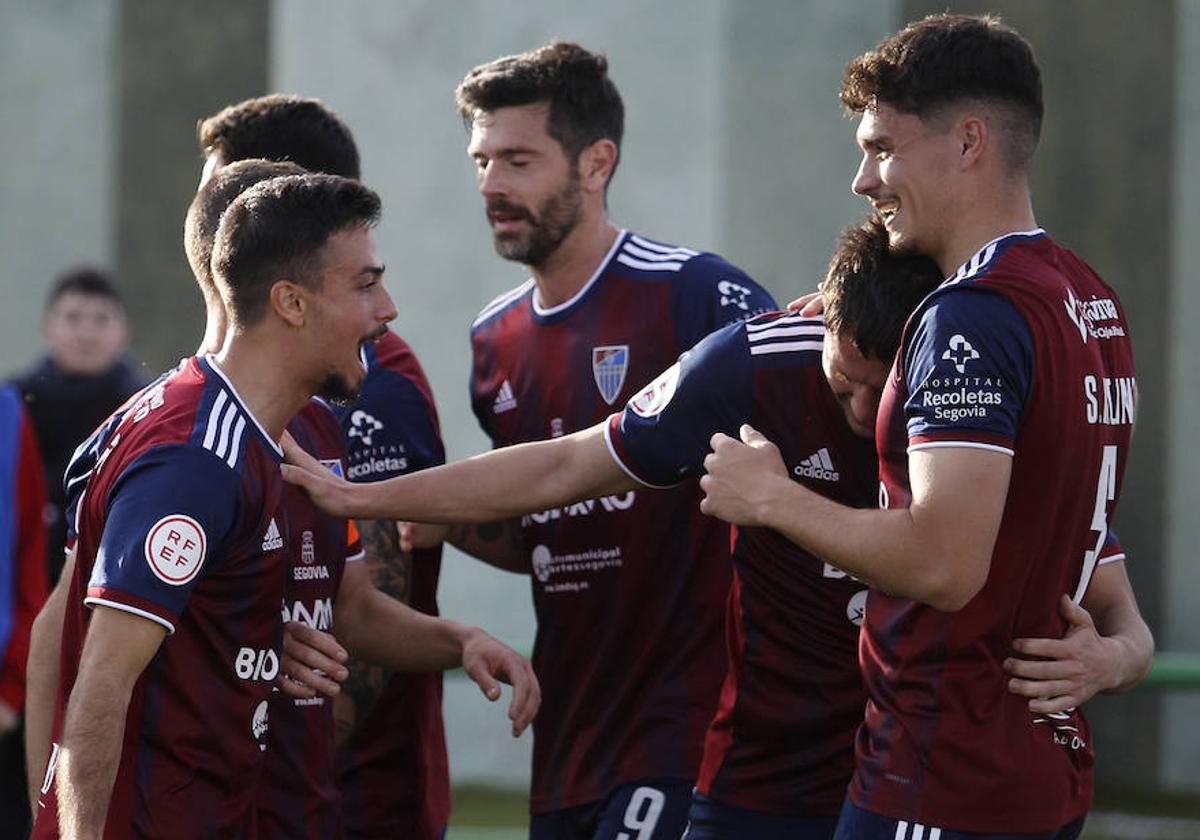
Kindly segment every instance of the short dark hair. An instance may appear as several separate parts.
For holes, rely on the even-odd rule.
[[[282,276],[313,288],[319,288],[321,267],[315,257],[333,234],[356,226],[368,228],[377,223],[382,206],[377,194],[356,180],[330,175],[312,173],[273,178],[252,186],[236,198],[222,216],[213,247],[212,270],[233,319],[242,327],[254,325],[266,312],[271,286]]]
[[[1021,35],[990,14],[981,16],[938,14],[908,24],[904,29],[880,42],[874,49],[850,61],[845,70],[839,98],[851,113],[863,113],[878,101],[925,120],[946,107],[973,100],[1004,110],[1002,127],[1009,138],[1009,161],[1015,166],[1027,170],[1039,138],[1044,110],[1041,75],[1030,45]]]
[[[101,268],[90,266],[79,266],[67,270],[59,275],[51,287],[46,300],[46,310],[52,308],[63,295],[72,293],[107,298],[124,311],[124,303],[112,281],[110,274]]]
[[[557,40],[531,51],[500,58],[473,68],[456,88],[456,107],[469,129],[479,113],[493,112],[501,108],[548,103],[547,133],[558,141],[572,162],[577,161],[582,150],[601,139],[611,140],[619,151],[623,134],[624,108],[620,93],[608,75],[608,63],[605,54],[590,52],[574,42]]]
[[[350,129],[338,115],[317,99],[281,94],[274,94],[254,98],[229,106],[199,123],[197,133],[199,144],[205,154],[219,152],[225,163],[254,158],[291,161],[312,172],[321,172],[356,179],[360,178],[360,162],[358,150]]]
[[[890,362],[897,353],[906,319],[923,299],[944,280],[936,263],[924,256],[898,253],[890,249],[888,232],[880,220],[873,216],[860,224],[846,228],[841,235],[822,287],[825,323],[829,332],[849,337],[864,357]]]
[[[215,238],[222,214],[239,195],[252,186],[263,181],[282,176],[304,174],[305,170],[295,163],[257,159],[249,159],[235,162],[221,168],[198,190],[186,214],[184,228],[184,245],[187,258],[197,281],[206,295],[215,293],[211,262]]]

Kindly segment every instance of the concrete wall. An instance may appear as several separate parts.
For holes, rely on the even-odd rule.
[[[57,273],[80,262],[109,265],[114,257],[114,150],[116,111],[115,55],[119,3],[115,0],[28,3],[17,0],[0,0],[0,295],[0,377],[27,366],[41,352],[40,321],[45,292]]]
[[[1196,574],[1197,547],[1195,525],[1200,503],[1200,450],[1194,444],[1200,410],[1200,333],[1195,326],[1200,310],[1200,284],[1196,279],[1193,224],[1200,211],[1200,196],[1195,188],[1200,184],[1200,2],[1180,3],[1176,27],[1175,107],[1171,180],[1174,185],[1169,224],[1172,236],[1170,281],[1163,305],[1169,350],[1165,388],[1169,401],[1165,447],[1170,454],[1165,470],[1166,500],[1163,619],[1159,625],[1158,642],[1163,649],[1200,651],[1200,625],[1195,608],[1200,599],[1200,575]],[[1196,790],[1200,782],[1200,692],[1167,694],[1161,723],[1162,781],[1171,786]]]

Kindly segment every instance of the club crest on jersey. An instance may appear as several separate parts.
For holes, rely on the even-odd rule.
[[[966,363],[980,358],[980,355],[966,338],[961,334],[955,334],[950,338],[948,349],[943,353],[941,359],[952,361],[956,370],[960,374],[965,373]]]
[[[206,534],[197,521],[183,514],[175,514],[161,518],[148,532],[144,545],[145,557],[153,574],[160,580],[172,586],[185,585],[197,576],[204,560],[206,549]]]
[[[338,478],[345,478],[342,462],[338,459],[321,459],[320,463],[332,472]]]
[[[592,365],[595,382],[602,396],[608,404],[612,405],[619,395],[625,380],[628,368],[629,354],[628,345],[594,347],[592,353]]]
[[[668,405],[676,390],[680,374],[680,364],[677,362],[665,371],[642,391],[631,399],[630,406],[635,413],[642,417],[648,418],[658,415]]]

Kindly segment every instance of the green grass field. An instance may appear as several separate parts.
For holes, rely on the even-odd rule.
[[[1135,791],[1100,791],[1097,796],[1098,812],[1091,821],[1081,840],[1200,840],[1200,797]],[[454,790],[454,808],[447,840],[524,840],[527,835],[527,801],[524,794],[482,787],[461,787]]]

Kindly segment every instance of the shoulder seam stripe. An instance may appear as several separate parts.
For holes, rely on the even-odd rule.
[[[691,257],[697,256],[700,252],[689,248],[678,246],[668,246],[653,242],[635,234],[632,234],[629,239],[643,248],[665,254],[674,254]]]
[[[246,421],[244,417],[239,414],[230,442],[230,447],[226,461],[231,468],[235,468],[240,451],[240,447],[246,425]]]
[[[781,326],[804,325],[818,326],[824,329],[824,321],[822,317],[804,317],[795,312],[762,323],[746,322],[746,328],[748,332],[755,332],[769,330]]]
[[[500,295],[481,310],[471,325],[476,326],[488,319],[498,312],[524,295],[534,283],[531,277],[519,286]]]
[[[669,262],[653,263],[635,259],[622,252],[615,257],[617,261],[633,268],[646,271],[671,272],[677,272],[682,268],[683,262]]]
[[[635,245],[631,242],[627,242],[622,248],[622,252],[632,255],[632,256],[654,262],[666,262],[676,260],[683,262],[691,259],[691,255],[683,255],[675,253],[668,253],[656,252],[641,248]]]
[[[228,451],[229,438],[234,419],[238,413],[236,406],[231,400],[226,409],[222,420],[219,438],[215,451],[218,457],[225,458]]]
[[[748,341],[755,342],[766,339],[790,336],[813,336],[822,337],[826,331],[823,325],[802,325],[792,326],[779,326],[774,328],[752,332],[748,332]]]
[[[790,341],[786,342],[773,342],[756,345],[750,348],[751,355],[757,355],[807,351],[820,352],[822,348],[822,341]]]
[[[205,437],[203,443],[203,447],[211,450],[216,436],[220,414],[228,397],[225,391],[222,388],[218,393],[210,412],[206,423],[207,427]]]

